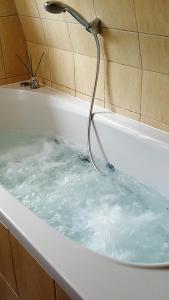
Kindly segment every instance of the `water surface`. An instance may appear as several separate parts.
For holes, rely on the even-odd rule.
[[[56,142],[52,136],[36,136],[26,133],[0,133],[0,183],[21,202],[49,224],[54,227],[63,234],[84,246],[100,253],[126,262],[139,263],[160,263],[169,261],[169,201],[156,192],[140,183],[136,180],[118,171],[111,173],[109,172],[108,176],[103,176],[99,174],[92,168],[91,164],[80,161],[78,151],[72,148],[62,141]],[[102,168],[102,163],[99,162]]]

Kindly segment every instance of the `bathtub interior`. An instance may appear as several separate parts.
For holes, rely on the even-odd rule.
[[[93,152],[98,158],[103,159],[103,153],[97,140],[101,141],[102,148],[109,162],[115,165],[116,168],[127,174],[136,178],[144,184],[154,189],[163,195],[169,197],[169,186],[168,184],[169,170],[168,166],[169,162],[169,134],[163,132],[150,127],[133,120],[123,117],[96,106],[95,109],[96,114],[94,119],[95,131],[92,131],[92,146]],[[0,114],[0,131],[15,131],[47,133],[52,133],[63,138],[69,143],[81,151],[85,152],[87,148],[87,124],[88,120],[89,104],[84,101],[60,92],[57,92],[49,88],[41,88],[40,90],[33,92],[23,89],[17,89],[15,85],[10,88],[1,88],[0,95],[0,103],[1,107]]]
[[[159,192],[163,195],[168,197],[169,193],[167,178],[169,174],[167,166],[167,162],[169,162],[169,138],[167,134],[161,132],[122,117],[113,114],[105,110],[96,107],[95,128],[108,159],[112,163],[119,169],[128,174],[135,177],[145,184],[151,187]],[[33,92],[16,89],[3,89],[2,87],[0,100],[2,109],[0,113],[0,132],[11,131],[34,132],[48,134],[49,132],[54,135],[60,136],[74,146],[80,151],[85,151],[87,142],[87,130],[88,112],[89,106],[84,102],[61,93],[56,93],[49,89],[45,88],[37,92]],[[95,155],[102,159],[102,154],[98,145],[98,137],[93,133],[92,137],[93,143],[93,147]]]

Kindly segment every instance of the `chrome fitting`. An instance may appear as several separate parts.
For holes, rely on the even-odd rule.
[[[32,89],[36,89],[40,87],[38,80],[36,76],[32,76],[30,82],[30,88]]]
[[[91,33],[96,34],[100,34],[101,32],[101,28],[100,26],[101,22],[99,18],[95,18],[94,20],[90,22],[88,27],[85,29]]]

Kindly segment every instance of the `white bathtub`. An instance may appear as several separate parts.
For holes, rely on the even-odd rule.
[[[31,253],[47,271],[66,291],[73,299],[96,300],[169,300],[169,264],[139,265],[124,264],[107,257],[102,256],[85,248],[66,238],[45,223],[10,195],[4,188],[0,186],[0,220]],[[96,107],[95,125],[108,159],[119,169],[135,177],[145,184],[160,192],[165,196],[169,198],[169,134],[154,129],[147,126],[109,112],[103,109]],[[85,149],[86,145],[87,118],[88,116],[89,104],[78,99],[53,90],[49,88],[43,88],[33,91],[12,85],[12,86],[0,88],[0,131],[15,130],[22,130],[51,131],[65,138],[80,149]],[[96,154],[102,157],[96,140],[93,135],[93,148]]]

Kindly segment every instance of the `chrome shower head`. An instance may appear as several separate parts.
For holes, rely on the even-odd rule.
[[[66,5],[63,3],[59,1],[48,1],[44,3],[44,6],[45,10],[49,12],[54,14],[58,14],[64,12],[65,12]]]
[[[86,30],[93,34],[95,34],[99,33],[98,27],[99,21],[97,18],[90,23],[78,12],[74,9],[68,5],[60,1],[48,1],[44,3],[44,6],[45,10],[49,12],[54,14],[58,14],[63,12],[67,12],[71,14],[78,22],[86,28]]]

